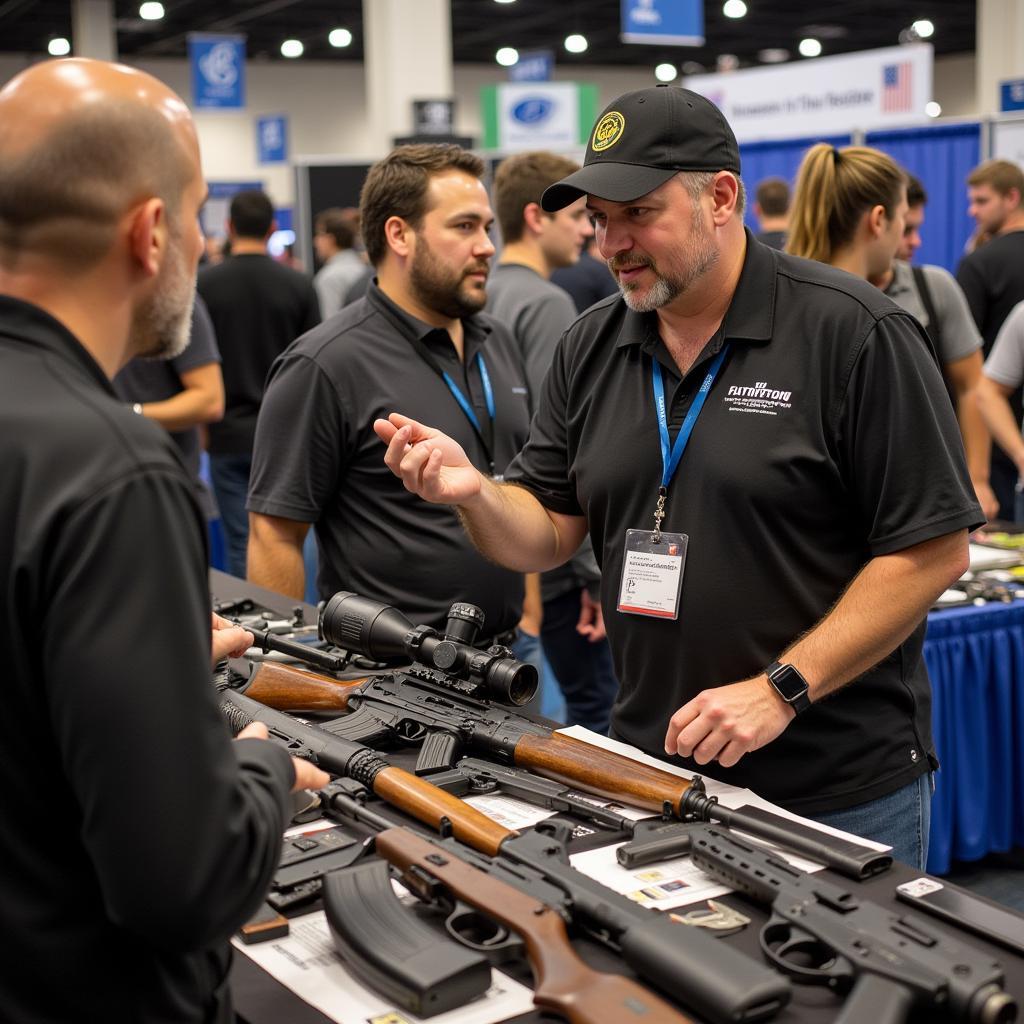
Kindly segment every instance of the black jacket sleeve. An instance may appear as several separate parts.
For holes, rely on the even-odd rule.
[[[45,698],[70,791],[62,795],[80,814],[82,841],[92,862],[110,920],[159,947],[189,951],[226,938],[249,917],[262,898],[278,858],[293,768],[284,750],[261,740],[232,743],[211,683],[209,602],[201,519],[184,481],[169,469],[158,467],[135,472],[104,489],[71,517],[55,539],[47,572],[48,610],[43,628]]]

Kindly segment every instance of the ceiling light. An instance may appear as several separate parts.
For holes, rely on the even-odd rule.
[[[287,58],[296,58],[302,56],[304,49],[304,45],[300,40],[294,39],[288,39],[281,43],[280,51],[282,55]]]
[[[352,42],[353,38],[351,31],[344,28],[336,28],[329,33],[328,40],[329,44],[333,47],[342,48],[349,46]]]
[[[911,27],[915,34],[920,38],[930,38],[934,33],[935,27],[932,21],[927,19],[922,19],[914,22]]]
[[[48,44],[48,52],[51,56],[58,57],[62,57],[68,55],[71,50],[71,45],[68,39],[63,37],[58,37],[50,40]]]
[[[504,67],[511,67],[518,63],[519,55],[517,49],[510,47],[502,47],[496,53],[495,58],[497,63]]]
[[[496,0],[497,3],[506,4],[515,2],[515,0]]]
[[[747,4],[742,0],[726,0],[723,6],[722,11],[725,16],[734,19],[743,18],[747,13]]]
[[[564,41],[564,48],[571,53],[582,53],[586,51],[588,47],[588,41],[582,34],[571,34]]]
[[[805,38],[800,41],[799,46],[799,51],[802,56],[807,57],[816,57],[820,55],[822,51],[822,46],[819,40],[812,38]]]
[[[159,20],[164,17],[165,11],[162,3],[156,2],[143,2],[139,9],[139,16],[144,20]]]
[[[667,83],[672,81],[676,78],[678,73],[674,64],[665,62],[658,65],[655,69],[655,76],[658,81]]]
[[[942,112],[941,105],[935,101],[930,101],[925,106],[925,113],[930,117],[935,118],[940,116]]]
[[[759,50],[757,54],[758,60],[764,63],[781,63],[789,60],[791,54],[787,49],[778,47]]]

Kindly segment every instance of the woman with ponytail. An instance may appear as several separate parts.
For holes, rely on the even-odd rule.
[[[888,155],[869,147],[837,148],[821,142],[807,151],[799,171],[790,222],[787,250],[796,255],[826,263],[867,280],[885,290],[892,280],[896,255],[903,238],[908,176]],[[990,438],[976,403],[982,368],[981,343],[962,294],[951,275],[940,267],[921,267],[917,277],[905,266],[901,275],[919,291],[928,289],[928,302],[910,303],[907,289],[892,295],[894,301],[922,319],[957,417],[975,493],[987,517],[995,517],[1000,506],[990,484]]]
[[[882,276],[889,268],[902,238],[906,211],[906,174],[889,156],[873,148],[852,146],[838,149],[827,143],[819,143],[809,149],[800,167],[790,219],[787,252],[832,265],[866,279]]]

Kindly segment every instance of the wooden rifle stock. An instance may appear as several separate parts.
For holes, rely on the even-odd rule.
[[[349,680],[340,680],[331,676],[270,661],[264,661],[254,665],[250,679],[243,692],[252,699],[280,711],[292,713],[305,713],[342,714],[348,710],[348,699],[351,692],[367,681],[367,676]]]
[[[691,1020],[652,993],[625,976],[597,972],[584,963],[572,949],[563,920],[554,909],[472,865],[451,856],[407,829],[393,828],[376,835],[375,851],[402,872],[405,884],[430,898],[428,879],[436,879],[461,900],[523,937],[535,982],[534,1003],[557,1014],[573,1024],[630,1024],[691,1024]]]
[[[691,785],[689,780],[568,736],[554,733],[548,735],[526,734],[515,745],[514,764],[549,779],[615,800],[658,812],[668,803],[675,814],[679,812],[680,804]]]

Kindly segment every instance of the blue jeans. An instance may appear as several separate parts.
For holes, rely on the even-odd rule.
[[[592,643],[576,631],[580,610],[581,591],[577,589],[544,602],[541,638],[544,654],[554,673],[566,704],[566,721],[568,725],[578,724],[602,735],[608,734],[611,707],[619,691],[607,639]]]
[[[818,822],[891,846],[893,858],[923,871],[926,867],[932,790],[932,774],[926,773],[909,785],[876,800],[841,810],[812,816]]]
[[[246,503],[251,464],[251,455],[210,455],[210,477],[216,498],[225,537],[228,570],[232,575],[244,579],[246,575],[246,552],[248,537],[248,518]]]

